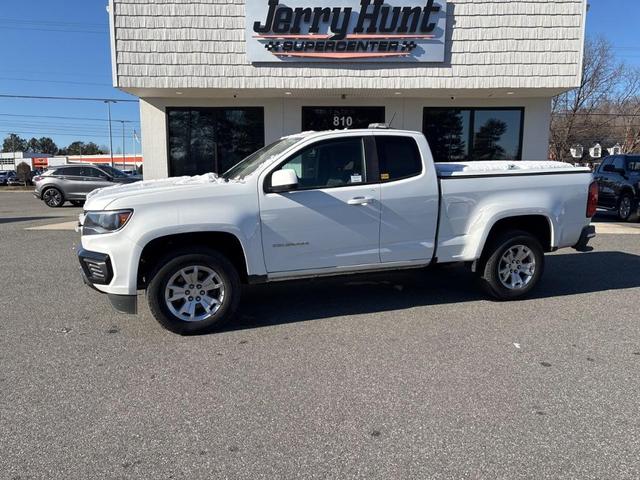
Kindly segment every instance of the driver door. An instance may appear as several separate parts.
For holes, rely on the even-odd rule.
[[[260,197],[260,208],[263,248],[267,272],[272,273],[336,268],[346,266],[376,264],[380,263],[379,246],[380,224],[380,186],[376,183],[368,183],[374,179],[367,162],[364,146],[373,138],[360,135],[315,142],[293,154],[274,170],[287,169],[294,170],[298,178],[297,189],[281,193],[269,192],[271,174],[266,177],[265,188]]]

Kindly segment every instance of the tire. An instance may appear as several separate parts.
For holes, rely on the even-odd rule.
[[[543,274],[545,257],[543,249],[538,240],[526,231],[512,230],[501,234],[491,242],[485,250],[479,269],[481,287],[490,295],[499,300],[513,300],[524,297],[534,289]],[[509,258],[513,259],[512,263],[508,263]],[[529,266],[533,263],[533,267]]]
[[[634,207],[634,202],[633,198],[630,194],[626,193],[620,197],[618,204],[617,210],[616,214],[621,221],[625,222],[629,221],[632,216]]]
[[[71,200],[70,203],[75,207],[81,207],[84,205],[85,201],[83,200]]]
[[[52,208],[56,208],[61,207],[65,203],[65,199],[63,194],[58,188],[54,187],[47,187],[42,193],[42,199],[46,205]]]
[[[240,300],[241,288],[238,272],[229,260],[218,252],[201,248],[194,248],[175,253],[161,260],[147,287],[147,299],[152,314],[163,327],[177,334],[194,334],[205,333],[222,327],[234,316]],[[209,285],[221,285],[221,287],[206,290],[205,282],[212,272],[214,276]],[[219,306],[207,301],[205,297],[211,299],[218,300]],[[195,295],[190,286],[197,287],[200,280],[202,290],[195,288]],[[188,305],[192,303],[195,307],[191,310]],[[198,272],[194,272],[194,267],[198,267]],[[185,273],[184,278],[180,272]],[[170,301],[172,297],[177,299]],[[210,310],[208,312],[206,302]]]

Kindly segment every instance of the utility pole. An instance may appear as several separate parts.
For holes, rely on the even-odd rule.
[[[123,170],[126,168],[125,165],[126,160],[125,155],[125,122],[121,120],[122,128],[122,162]]]
[[[132,131],[132,148],[134,160],[135,163],[136,161],[136,155],[137,149],[135,144],[136,142],[136,132],[135,127]],[[137,165],[134,166],[137,168]]]
[[[110,151],[111,165],[112,169],[114,166],[113,151],[112,127],[111,116],[111,103],[117,103],[113,100],[106,100],[104,101],[108,106],[108,115],[109,129],[110,147]]]

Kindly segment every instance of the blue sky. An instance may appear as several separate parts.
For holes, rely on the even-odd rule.
[[[106,0],[0,0],[0,29],[2,36],[0,43],[0,94],[51,96],[70,96],[129,99],[134,98],[111,87],[111,71]],[[0,99],[0,140],[9,132],[14,131],[25,138],[51,136],[59,146],[65,146],[73,140],[93,141],[101,145],[108,145],[107,106],[100,102],[86,102]],[[619,57],[629,63],[640,66],[640,39],[637,34],[640,15],[640,2],[636,0],[591,0],[587,26],[588,35],[602,34],[611,40]],[[119,103],[112,106],[113,119],[139,122],[138,104],[134,103]],[[133,151],[132,130],[139,129],[139,123],[126,123],[125,149],[129,152]],[[120,152],[122,143],[121,123],[114,123],[114,152]],[[44,118],[50,116],[74,118]],[[99,121],[87,119],[104,119]]]
[[[0,41],[0,94],[136,99],[112,87],[106,0],[0,0],[0,30],[2,34]],[[25,138],[51,136],[58,146],[65,146],[74,140],[93,141],[100,145],[108,145],[107,106],[101,102],[22,100],[0,98],[0,142],[10,130]],[[112,118],[139,122],[138,103],[119,103],[112,106]],[[122,150],[122,123],[114,123],[114,153]],[[126,151],[133,151],[132,131],[135,127],[139,133],[139,123],[127,123],[126,128]],[[75,117],[53,119],[41,116]],[[104,119],[99,121],[83,119]]]

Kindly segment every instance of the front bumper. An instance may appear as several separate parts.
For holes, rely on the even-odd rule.
[[[78,257],[81,267],[82,276],[84,283],[88,286],[101,293],[105,293],[98,289],[95,285],[108,285],[113,278],[113,270],[110,257],[106,254],[88,251],[81,248],[78,252]],[[115,310],[122,313],[133,314],[137,314],[137,295],[120,295],[107,293],[107,297]]]
[[[588,252],[594,249],[593,247],[589,247],[588,244],[590,240],[596,237],[596,230],[594,225],[588,225],[583,228],[581,235],[577,243],[572,247],[576,250],[580,252]]]

